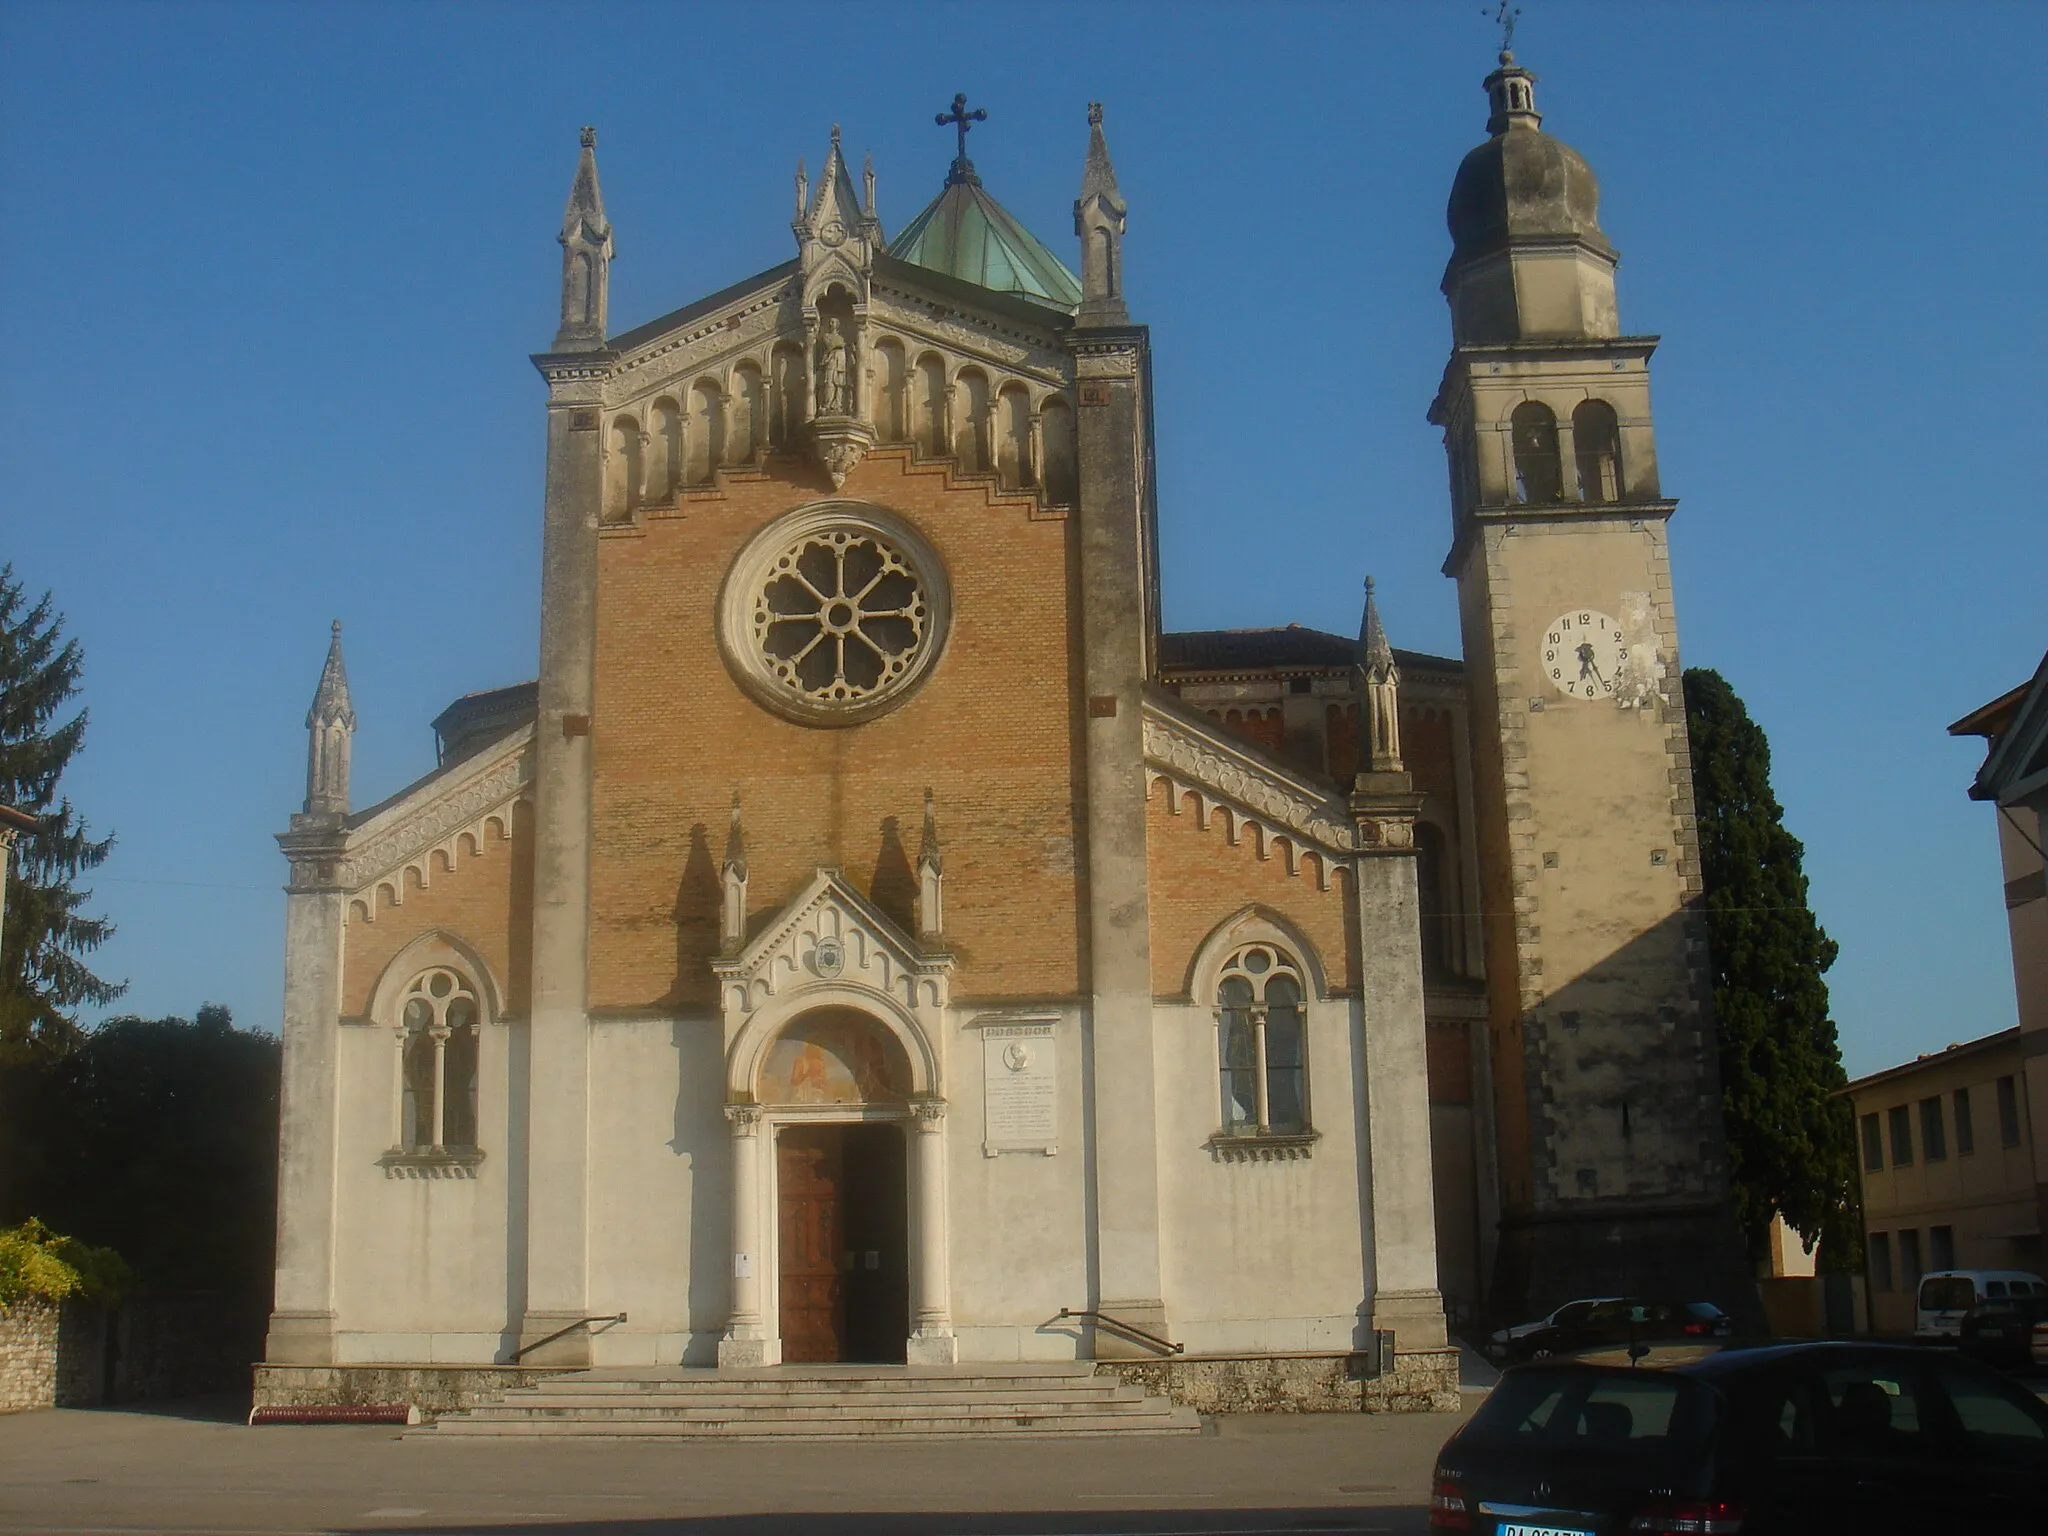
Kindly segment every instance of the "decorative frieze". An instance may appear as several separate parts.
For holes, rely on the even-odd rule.
[[[1355,834],[1350,811],[1339,797],[1271,765],[1147,698],[1142,738],[1148,763],[1173,787],[1176,797],[1191,790],[1208,800],[1227,803],[1243,820],[1264,824],[1267,832],[1341,857],[1355,851]]]
[[[503,833],[510,834],[508,810],[513,803],[530,795],[534,769],[531,726],[496,753],[459,766],[445,783],[428,782],[418,803],[399,802],[350,834],[345,854],[338,867],[336,883],[346,891],[361,891],[381,881],[393,880],[393,896],[403,899],[403,870],[416,869],[421,886],[431,882],[431,855],[441,851],[451,869],[461,855],[460,840],[467,833],[481,848],[488,820],[499,819]],[[364,915],[375,917],[373,905]]]

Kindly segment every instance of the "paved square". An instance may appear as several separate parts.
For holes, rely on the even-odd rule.
[[[244,1427],[229,1402],[176,1405],[178,1412],[59,1410],[0,1417],[0,1532],[213,1533],[570,1531],[639,1536],[671,1531],[858,1533],[1128,1533],[1423,1532],[1429,1472],[1436,1452],[1463,1415],[1251,1416],[1212,1421],[1198,1437],[983,1442],[758,1444],[688,1442],[519,1440],[490,1442],[401,1439],[391,1427]]]

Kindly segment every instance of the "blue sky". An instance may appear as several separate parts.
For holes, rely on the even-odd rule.
[[[31,4],[0,4],[0,194],[14,230],[0,257],[0,550],[33,591],[51,588],[86,650],[91,736],[65,787],[93,824],[120,837],[95,891],[121,932],[98,958],[150,1015],[223,1000],[244,1023],[274,1028],[280,990],[283,863],[272,842],[302,793],[302,728],[332,616],[343,619],[357,712],[356,802],[372,803],[432,765],[429,719],[454,695],[534,674],[543,388],[527,361],[554,329],[560,217],[582,123],[594,123],[616,241],[612,322],[628,327],[786,258],[794,163],[819,164],[832,122],[876,162],[882,218],[893,233],[940,188],[953,137],[931,121],[961,88],[991,112],[972,149],[989,190],[1068,260],[1088,101],[1100,98],[1129,213],[1128,292],[1156,347],[1162,539],[1170,626],[1356,625],[1360,576],[1373,570],[1396,643],[1456,654],[1442,449],[1422,418],[1446,356],[1443,202],[1460,156],[1482,138],[1493,37],[1474,0],[1423,4],[1013,5]],[[1540,76],[1539,107],[1600,174],[1627,330],[1662,334],[1654,390],[1686,663],[1721,669],[1770,733],[1788,824],[1806,844],[1816,910],[1843,948],[1830,982],[1852,1073],[2011,1024],[2015,1009],[1990,812],[1964,797],[1979,754],[1945,724],[2028,676],[2043,652],[2044,208],[2037,4],[1583,4],[1526,0],[1517,51]]]

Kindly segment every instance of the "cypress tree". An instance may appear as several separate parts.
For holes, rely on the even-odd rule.
[[[65,720],[58,718],[78,690],[83,658],[76,639],[67,639],[48,592],[30,606],[10,564],[0,566],[0,802],[43,818],[41,828],[16,839],[9,870],[4,933],[0,933],[0,1055],[16,1056],[65,1051],[78,1039],[77,1006],[109,1003],[127,988],[96,976],[83,959],[115,932],[112,924],[83,910],[92,893],[74,886],[78,876],[102,864],[113,844],[112,836],[93,840],[67,797],[59,796],[59,779],[83,742],[88,716],[82,709]]]
[[[1846,1081],[1824,976],[1839,952],[1810,910],[1801,843],[1787,830],[1771,785],[1769,741],[1726,681],[1712,670],[1688,669],[1683,675],[1717,1020],[1724,1115],[1737,1215],[1754,1259],[1765,1257],[1773,1212],[1820,1247],[1823,1268],[1860,1269],[1861,1235],[1855,1183],[1853,1111],[1847,1101],[1831,1097]]]

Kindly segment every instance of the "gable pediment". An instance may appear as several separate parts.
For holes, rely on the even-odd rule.
[[[953,955],[925,950],[835,869],[821,867],[807,885],[765,924],[757,936],[737,954],[712,960],[727,1012],[747,1013],[768,1000],[810,988],[863,988],[884,994],[908,1009],[924,1004],[945,1005]]]

